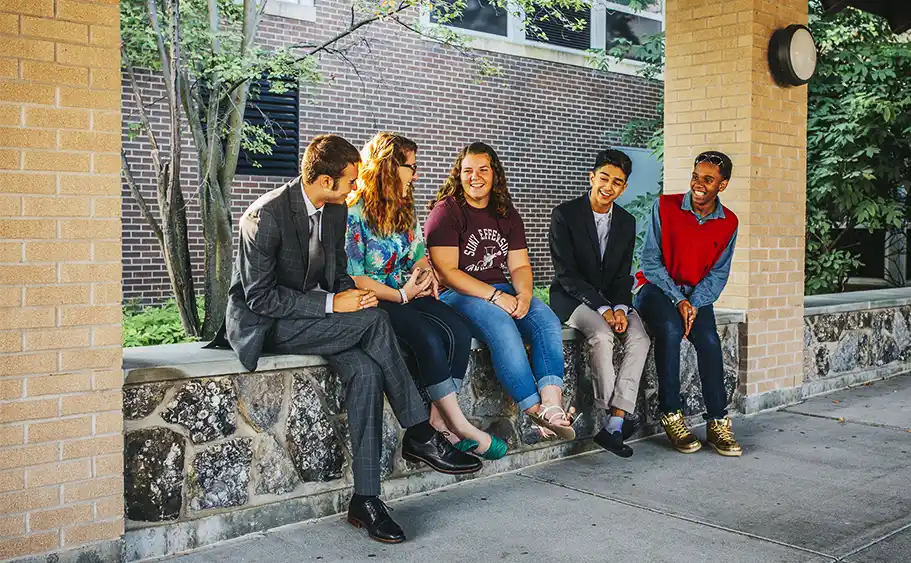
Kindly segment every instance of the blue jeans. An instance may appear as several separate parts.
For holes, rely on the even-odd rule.
[[[564,365],[561,324],[554,312],[537,298],[533,298],[527,315],[522,319],[514,319],[498,306],[483,299],[465,295],[450,290],[439,296],[441,300],[467,318],[473,333],[477,339],[483,341],[489,349],[497,377],[512,398],[523,411],[541,402],[539,392],[544,386],[553,385],[563,388]],[[494,284],[497,289],[515,295],[515,291],[511,284]],[[531,344],[531,366],[525,348],[525,342]]]
[[[676,307],[660,288],[652,284],[645,284],[636,296],[634,303],[636,309],[646,324],[649,333],[654,340],[654,347],[658,385],[659,410],[666,415],[683,409],[683,402],[680,395],[680,353],[684,330],[683,321]],[[724,381],[724,371],[721,344],[716,327],[713,305],[700,307],[688,337],[696,349],[698,370],[702,385],[702,391],[706,408],[705,419],[722,418],[727,414],[727,394]]]

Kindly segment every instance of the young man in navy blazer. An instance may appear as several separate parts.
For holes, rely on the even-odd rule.
[[[630,457],[634,450],[624,443],[623,426],[624,415],[635,409],[641,375],[648,355],[650,341],[641,318],[632,307],[632,259],[636,237],[636,225],[634,217],[614,202],[625,190],[633,166],[629,156],[619,150],[603,150],[598,153],[589,175],[591,189],[588,193],[558,206],[552,213],[549,242],[555,273],[550,289],[550,305],[561,321],[583,333],[591,346],[595,407],[606,410],[603,428],[593,439],[597,444],[621,457]],[[613,357],[615,339],[622,343],[624,354],[618,370],[614,370]]]

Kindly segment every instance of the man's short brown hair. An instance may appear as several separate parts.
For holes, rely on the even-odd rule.
[[[345,168],[350,164],[360,164],[360,153],[353,145],[343,138],[337,135],[322,135],[314,138],[305,150],[302,158],[301,169],[302,180],[306,184],[312,184],[320,175],[327,175],[334,179],[340,178]]]

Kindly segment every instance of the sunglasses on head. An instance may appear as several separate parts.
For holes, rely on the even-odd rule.
[[[723,165],[724,161],[719,155],[707,154],[702,154],[697,157],[695,161],[695,166],[703,162],[708,162],[713,164],[721,168]]]

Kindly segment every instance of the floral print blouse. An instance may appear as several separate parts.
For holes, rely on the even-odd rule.
[[[347,273],[352,276],[366,276],[395,289],[401,288],[406,282],[416,262],[425,256],[425,246],[420,225],[417,221],[413,231],[406,233],[395,233],[389,236],[382,236],[371,229],[365,215],[363,201],[359,200],[348,209],[346,240],[347,266]]]

